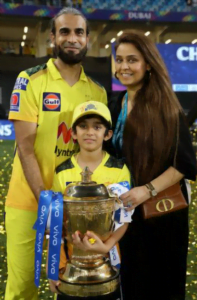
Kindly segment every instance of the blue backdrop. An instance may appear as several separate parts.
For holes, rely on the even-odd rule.
[[[0,120],[0,140],[14,140],[15,138],[15,133],[13,123],[7,120]]]

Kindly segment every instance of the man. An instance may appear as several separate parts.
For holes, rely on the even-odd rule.
[[[6,202],[6,221],[7,241],[8,277],[5,300],[33,300],[37,299],[37,290],[34,284],[34,255],[35,233],[32,228],[37,216],[37,206],[39,199],[39,195],[42,190],[51,188],[54,168],[76,151],[76,145],[71,136],[71,123],[73,110],[79,104],[85,101],[93,100],[107,103],[105,90],[86,76],[81,65],[81,61],[86,54],[89,37],[89,29],[85,18],[77,9],[67,8],[60,11],[52,21],[51,38],[57,56],[55,60],[50,59],[47,64],[41,65],[27,70],[20,73],[17,79],[11,99],[11,105],[9,119],[14,120],[16,139],[16,154],[14,159],[13,170]]]

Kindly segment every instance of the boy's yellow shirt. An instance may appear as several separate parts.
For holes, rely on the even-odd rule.
[[[130,175],[129,171],[127,167],[122,161],[115,158],[111,156],[106,152],[102,161],[98,167],[94,171],[92,175],[92,180],[99,184],[103,184],[107,185],[124,181],[131,183],[130,179]],[[64,193],[66,187],[69,183],[74,182],[81,181],[81,174],[82,170],[78,164],[74,155],[70,158],[57,167],[54,177],[52,189],[53,191],[58,192]],[[67,261],[63,244],[61,248],[60,259],[60,269],[65,267]],[[72,252],[72,245],[67,243],[66,248],[67,255],[70,256]]]
[[[130,175],[129,171],[127,167],[122,160],[117,159],[105,152],[105,155],[102,161],[98,167],[94,171],[92,175],[91,179],[99,184],[103,184],[107,185],[124,181],[128,181],[130,185]],[[74,155],[70,158],[57,167],[54,176],[52,190],[56,192],[60,192],[63,194],[67,185],[72,182],[76,182],[81,181],[81,175],[82,169],[78,164]]]

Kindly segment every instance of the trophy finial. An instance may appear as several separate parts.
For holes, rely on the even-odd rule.
[[[91,177],[92,173],[93,174],[89,169],[87,166],[86,166],[82,172],[80,173],[82,177],[81,181],[84,183],[88,183],[92,182]]]

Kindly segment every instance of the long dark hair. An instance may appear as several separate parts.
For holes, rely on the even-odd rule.
[[[134,106],[129,115],[126,122],[123,139],[124,145],[124,150],[129,166],[131,166],[136,185],[142,185],[149,182],[160,174],[172,154],[175,155],[178,141],[179,121],[179,115],[182,110],[178,100],[172,89],[170,79],[164,63],[154,43],[141,32],[131,31],[127,31],[121,35],[116,44],[116,51],[120,44],[133,44],[143,56],[146,63],[150,65],[151,69],[150,74],[145,73],[144,82],[142,88],[136,93],[134,101]]]

